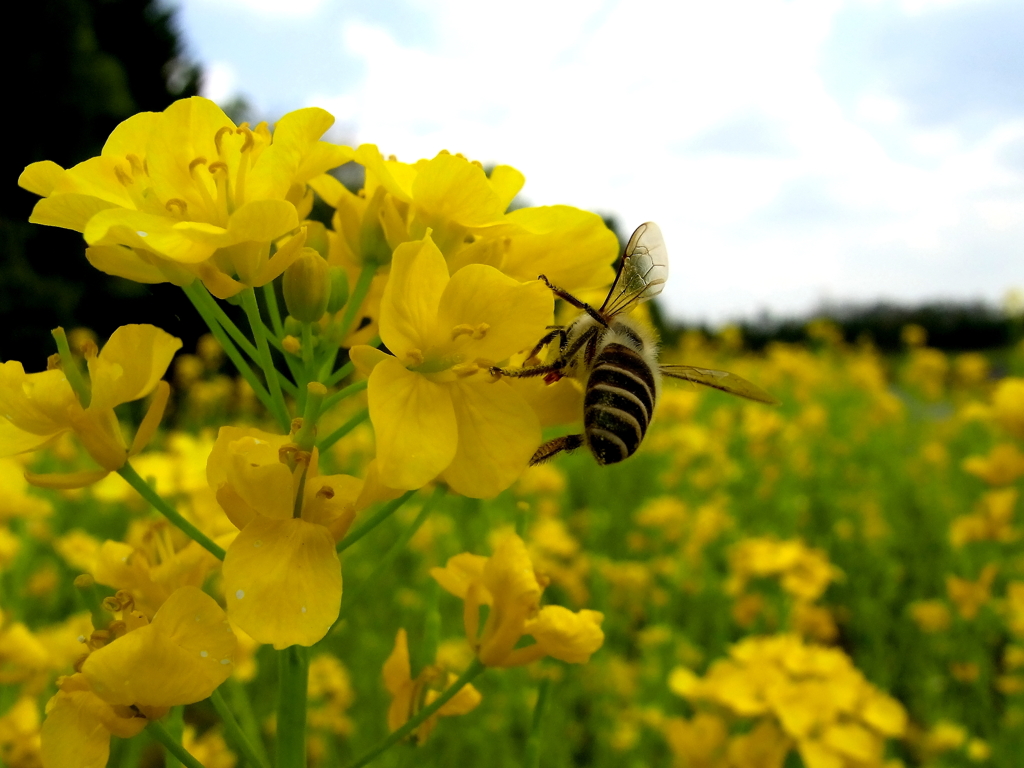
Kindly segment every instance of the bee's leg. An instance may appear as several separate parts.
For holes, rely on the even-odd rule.
[[[531,458],[529,464],[532,466],[542,463],[552,458],[560,452],[571,452],[583,446],[584,444],[584,436],[576,434],[563,436],[544,443],[534,454]]]
[[[553,328],[550,332],[544,335],[526,357],[526,360],[529,360],[538,354],[542,348],[556,338],[559,338],[559,353],[563,351],[567,342],[567,333],[564,327],[559,326]]]
[[[597,310],[588,304],[581,301],[566,291],[551,284],[544,274],[538,276],[538,279],[544,282],[547,287],[559,298],[563,299],[571,305],[585,312],[589,315],[603,327],[607,327],[608,323]]]
[[[592,326],[582,334],[561,354],[559,358],[550,364],[517,369],[504,369],[497,366],[490,368],[490,373],[497,376],[524,377],[538,376],[561,371],[571,362],[582,347],[592,342],[596,345],[596,338],[602,329],[597,326]]]

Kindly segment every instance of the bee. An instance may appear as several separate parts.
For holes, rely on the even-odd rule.
[[[662,376],[685,380],[762,403],[778,404],[773,396],[746,380],[730,372],[679,365],[659,365],[658,342],[646,326],[627,316],[638,306],[660,294],[668,278],[668,254],[659,226],[648,221],[637,228],[626,245],[618,273],[604,302],[598,310],[550,283],[544,275],[538,276],[557,297],[582,311],[568,326],[551,327],[526,357],[529,362],[547,345],[557,340],[559,353],[554,362],[515,369],[491,368],[491,374],[515,377],[544,376],[547,384],[570,376],[584,383],[583,421],[585,433],[562,436],[542,444],[530,460],[531,466],[545,461],[560,453],[586,446],[600,465],[615,464],[635,454],[647,432],[660,391]]]

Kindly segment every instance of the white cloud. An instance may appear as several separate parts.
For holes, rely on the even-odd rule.
[[[218,103],[224,103],[236,94],[238,80],[237,71],[231,64],[220,61],[215,61],[206,65],[203,72],[202,83],[202,95]]]
[[[665,293],[674,314],[720,319],[769,307],[779,311],[805,311],[821,297],[868,299],[882,295],[916,298],[968,289],[997,299],[1014,277],[1007,266],[980,276],[970,263],[971,246],[1006,249],[1009,241],[990,236],[1021,230],[1024,189],[1021,178],[1003,169],[998,156],[1024,135],[1014,130],[967,147],[953,129],[912,129],[902,102],[881,93],[862,98],[852,118],[834,99],[818,75],[819,54],[843,5],[839,0],[726,0],[717,3],[646,0],[613,3],[524,0],[514,8],[464,0],[431,2],[439,37],[429,48],[403,45],[384,26],[349,20],[339,32],[341,46],[361,63],[364,75],[358,85],[342,94],[321,94],[311,101],[329,109],[362,140],[407,160],[432,156],[443,147],[478,159],[512,164],[527,174],[526,199],[535,204],[567,203],[617,214],[627,229],[649,218],[660,222],[673,257],[673,276]],[[732,142],[743,141],[744,124],[750,129],[751,152],[701,149],[700,138],[729,129]]]
[[[314,16],[324,4],[326,0],[190,0],[206,5],[230,9],[236,12],[271,18],[305,18]]]

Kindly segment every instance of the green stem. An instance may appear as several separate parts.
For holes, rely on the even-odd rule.
[[[223,560],[225,556],[225,551],[179,513],[154,490],[137,472],[128,462],[117,471],[140,495],[169,520],[173,524],[217,558]]]
[[[356,382],[342,389],[330,396],[326,398],[323,404],[323,409],[325,412],[341,401],[368,388],[368,379]]]
[[[183,744],[184,720],[184,706],[174,706],[163,720],[163,725],[170,737],[178,744]],[[174,755],[165,755],[165,768],[181,768],[183,762]]]
[[[226,739],[245,759],[251,768],[267,768],[267,764],[261,755],[257,753],[236,719],[231,709],[220,693],[219,689],[215,689],[210,698],[215,709],[221,718]]]
[[[410,490],[398,498],[387,503],[370,518],[350,532],[336,547],[339,554],[360,540],[388,518],[410,498],[415,494],[416,490]]]
[[[277,757],[276,768],[306,768],[306,750],[305,741],[309,654],[309,649],[303,646],[293,645],[280,651],[279,702],[277,724]]]
[[[243,684],[232,676],[226,681],[227,691],[231,701],[231,706],[248,738],[249,742],[256,750],[260,758],[260,762],[264,765],[270,765],[269,757],[260,731],[260,727],[248,695]]]
[[[301,427],[294,437],[294,441],[302,451],[311,451],[315,444],[317,422],[321,413],[323,412],[322,405],[327,388],[317,382],[310,382],[306,387],[307,394],[303,414]]]
[[[189,768],[204,768],[204,766],[184,748],[181,744],[177,742],[164,726],[157,719],[149,722],[147,729],[153,738],[164,746],[166,750],[185,766]]]
[[[252,332],[256,340],[264,374],[267,381],[273,406],[271,411],[277,419],[281,428],[287,433],[290,429],[291,419],[282,394],[277,372],[272,359],[263,324],[260,315],[253,288],[246,288],[241,294],[242,305],[248,317]]]
[[[68,382],[77,396],[82,408],[88,408],[91,400],[91,382],[83,373],[72,354],[63,328],[59,326],[52,330],[51,334],[55,341],[61,361],[61,368]]]
[[[379,265],[375,264],[365,264],[360,272],[355,286],[346,303],[340,327],[340,342],[343,342],[350,332],[357,313],[367,295]]]
[[[416,730],[419,726],[453,698],[457,693],[487,668],[476,657],[474,660],[458,679],[433,702],[421,710],[401,727],[382,740],[376,745],[352,762],[345,768],[361,768],[394,745],[404,739]]]
[[[336,623],[341,621],[361,598],[379,584],[381,575],[390,568],[393,562],[406,547],[411,538],[418,531],[434,508],[447,491],[445,485],[437,485],[415,519],[383,557],[379,560],[371,573],[356,589],[345,596]]]
[[[272,412],[272,402],[268,391],[257,378],[252,370],[213,314],[209,312],[199,296],[194,285],[184,286],[183,290],[206,323],[208,327],[238,371],[254,391],[260,401],[268,410]]]
[[[527,741],[524,759],[524,768],[539,768],[542,742],[543,738],[542,734],[549,697],[551,682],[550,678],[546,678],[541,681],[538,690],[538,697],[534,710],[531,731]]]
[[[285,334],[277,300],[274,282],[268,282],[263,287],[264,296],[274,333],[279,338],[283,338]]]
[[[321,455],[335,444],[339,440],[350,432],[357,426],[369,417],[369,408],[363,408],[356,414],[317,444]]]

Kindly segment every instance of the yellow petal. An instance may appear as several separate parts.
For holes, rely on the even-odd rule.
[[[290,202],[282,200],[255,200],[240,207],[231,215],[226,232],[215,240],[217,248],[250,241],[267,242],[275,240],[297,228],[300,222],[295,208]]]
[[[164,381],[159,381],[155,389],[155,393],[146,414],[137,431],[129,451],[129,456],[138,454],[148,445],[160,424],[169,398],[170,390],[169,384]]]
[[[482,694],[471,684],[467,684],[457,694],[438,710],[437,715],[442,716],[456,716],[466,714],[476,708],[482,700]],[[426,705],[432,703],[442,693],[435,691],[428,691]],[[449,673],[448,683],[449,687],[457,679],[456,675]]]
[[[223,564],[224,587],[231,619],[257,642],[273,644],[277,650],[295,644],[310,646],[322,639],[338,616],[342,595],[342,575],[333,537],[326,528],[297,519],[274,520],[258,517],[248,524],[230,546]]]
[[[157,612],[151,623],[130,632],[89,655],[82,667],[82,672],[97,695],[108,703],[124,705],[171,706],[193,703],[208,697],[232,672],[237,645],[223,609],[211,598],[196,587],[186,586],[175,590]]]
[[[144,156],[152,131],[158,127],[161,117],[160,113],[154,112],[142,112],[134,115],[121,122],[109,135],[102,148],[101,155],[120,159],[130,154],[134,154],[140,158]]]
[[[444,568],[435,567],[430,569],[430,575],[448,592],[462,599],[466,598],[470,585],[476,583],[482,583],[483,571],[489,558],[469,553],[462,553],[449,558]],[[482,591],[486,597],[481,602],[490,606],[492,601],[490,593],[486,589]]]
[[[403,243],[394,251],[391,270],[381,303],[380,316],[380,336],[389,350],[402,359],[411,349],[426,350],[434,338],[440,300],[449,279],[446,263],[433,241],[428,237],[421,241]]]
[[[321,141],[315,144],[305,156],[301,164],[295,172],[293,178],[293,183],[303,184],[318,176],[324,175],[324,171],[338,167],[354,159],[354,150],[349,147]]]
[[[186,285],[194,281],[194,276],[173,262],[157,257],[151,257],[164,263],[159,265],[147,260],[141,255],[145,251],[139,251],[119,245],[91,246],[86,249],[86,258],[94,267],[105,273],[145,284],[154,284],[166,282],[173,282],[179,285]]]
[[[505,381],[493,381],[478,375],[450,384],[458,432],[457,452],[442,476],[457,493],[474,498],[491,498],[509,486],[522,474],[541,441],[540,425],[536,415],[518,391]]]
[[[388,729],[393,731],[400,727],[408,720],[412,706],[413,682],[411,678],[411,670],[406,629],[400,628],[397,633],[394,648],[384,664],[382,672],[385,686],[392,697],[388,712]]]
[[[571,663],[586,663],[592,654],[600,648],[605,640],[600,626],[604,616],[599,611],[583,610],[575,613],[561,606],[546,606],[540,612],[537,617],[526,624],[526,632],[534,637],[548,656]]]
[[[491,185],[481,167],[455,155],[440,154],[431,160],[418,166],[418,172],[412,185],[413,197],[416,205],[428,215],[428,225],[450,221],[465,227],[484,226],[502,220],[507,205]]]
[[[456,453],[458,434],[455,411],[448,387],[431,381],[419,374],[409,371],[392,357],[378,363],[370,375],[368,391],[369,408],[376,438],[376,456],[382,481],[392,488],[411,489],[420,488],[435,477],[450,464]]]
[[[77,472],[40,474],[29,472],[25,472],[25,479],[34,486],[38,487],[63,490],[69,490],[87,487],[103,479],[110,474],[110,470],[104,469],[86,470]]]
[[[502,269],[506,274],[523,281],[535,279],[540,274],[544,274],[555,285],[573,293],[608,286],[614,275],[612,266],[618,254],[619,247],[617,238],[598,215],[568,206],[548,206],[521,209],[508,213],[507,220],[523,228],[522,232],[512,235],[509,250],[506,254]]]
[[[41,742],[41,755],[43,768],[105,768],[109,755],[111,732],[105,727],[100,712],[101,708],[110,711],[110,706],[87,689],[68,692],[61,690],[47,704],[47,715],[40,732]],[[139,717],[138,730],[142,730],[148,721]]]
[[[8,361],[0,365],[0,413],[14,427],[21,431],[49,439],[53,436],[71,427],[70,411],[82,409],[63,372],[59,370],[50,370],[27,375],[19,361]],[[18,438],[12,430],[6,430],[17,445],[24,445],[31,440],[27,437]],[[29,449],[23,447],[18,451],[10,451],[7,455]]]
[[[440,354],[462,361],[481,359],[497,362],[504,360],[517,351],[531,348],[546,332],[553,319],[554,300],[551,291],[540,281],[521,283],[489,266],[472,263],[456,272],[446,286],[440,300],[437,315],[437,332],[439,336],[435,345],[444,351]],[[464,329],[469,332],[460,333],[455,329]]]
[[[27,190],[42,197],[47,197],[52,193],[57,183],[66,171],[59,165],[51,161],[40,161],[28,165],[19,177],[18,185]]]
[[[88,360],[92,388],[91,409],[104,409],[142,398],[151,392],[165,373],[175,353],[182,345],[181,340],[152,325],[124,325],[115,330],[97,357]]]
[[[337,178],[327,173],[315,176],[308,181],[309,185],[324,202],[333,207],[337,208],[339,199],[347,194],[351,194]]]
[[[123,245],[150,251],[177,262],[188,264],[196,264],[209,258],[216,249],[218,243],[225,238],[226,229],[211,224],[196,222],[176,222],[171,218],[124,208],[108,208],[92,215],[82,232],[88,245]],[[58,196],[47,200],[60,200],[63,196]]]
[[[29,219],[30,223],[69,229],[83,233],[91,219],[103,210],[116,209],[115,204],[90,195],[78,194],[61,194],[39,200],[35,205]]]
[[[0,418],[0,457],[6,457],[41,449],[59,438],[70,426],[53,433],[40,435],[20,429],[6,419]]]
[[[383,157],[376,146],[371,144],[362,144],[355,151],[355,161],[363,165],[366,169],[366,181],[364,188],[367,195],[372,196],[376,190],[377,185],[383,186],[388,192],[404,202],[412,201],[412,189],[416,174],[416,168],[408,164],[395,161],[385,161]]]
[[[525,177],[521,172],[511,166],[499,165],[493,168],[490,174],[489,179],[492,187],[498,196],[503,206],[506,210],[509,205],[522,188],[525,182]]]
[[[359,373],[368,377],[376,365],[382,361],[392,356],[376,348],[365,345],[359,345],[352,347],[349,351],[350,359]]]

